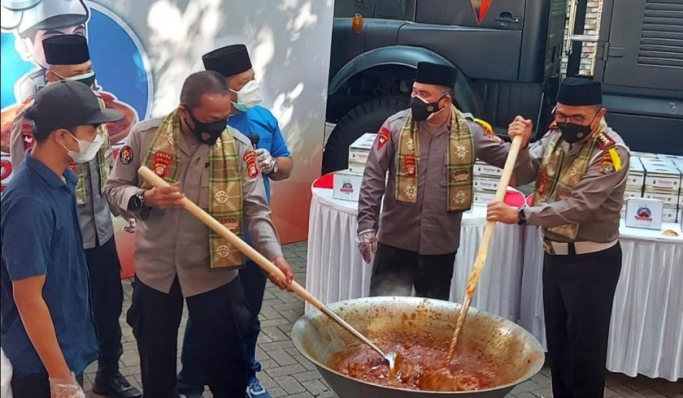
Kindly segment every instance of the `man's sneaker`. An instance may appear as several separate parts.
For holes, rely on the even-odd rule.
[[[254,380],[247,388],[246,394],[246,398],[272,398],[270,394],[261,386],[258,380]]]

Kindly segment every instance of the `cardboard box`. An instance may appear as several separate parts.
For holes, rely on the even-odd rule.
[[[627,189],[630,187],[637,188],[641,191],[644,184],[645,176],[645,170],[641,162],[640,158],[635,157],[630,159],[630,165],[628,174],[627,179]]]
[[[474,171],[473,169],[474,176],[491,177],[498,177],[502,176],[502,169],[487,164],[480,161],[476,161],[474,165]]]
[[[365,168],[365,163],[353,162],[350,161],[348,166],[348,170],[352,173],[360,174],[361,176],[364,172]]]
[[[652,199],[661,201],[665,206],[672,206],[676,209],[679,201],[679,193],[675,191],[659,191],[651,188],[647,188],[642,196],[642,197],[648,199]]]
[[[349,146],[349,163],[355,163],[366,164],[369,153],[376,138],[377,134],[366,133]]]
[[[681,173],[672,163],[668,166],[655,164],[647,161],[642,161],[645,171],[645,190],[652,189],[664,189],[677,192],[679,191],[681,182]]]
[[[481,204],[485,205],[495,200],[495,191],[479,190],[475,189],[474,193],[473,202],[475,204]]]
[[[645,159],[656,159],[657,157],[657,155],[655,154],[643,152],[631,151],[631,156],[637,157]]]
[[[353,201],[358,201],[361,183],[362,181],[362,175],[345,170],[346,171],[338,171],[333,174],[333,198],[335,199]]]
[[[675,205],[674,207],[669,206],[665,206],[663,207],[662,218],[662,222],[674,223],[677,221],[677,217],[678,209]]]
[[[498,188],[500,181],[499,179],[493,178],[481,177],[477,176],[479,177],[474,177],[473,182],[473,186],[475,190],[491,191],[495,193]]]
[[[662,222],[663,205],[661,201],[649,199],[642,199],[631,198],[626,203],[627,207],[625,217],[625,224],[627,227],[647,229],[660,230]]]
[[[639,189],[632,189],[629,187],[627,187],[624,193],[624,200],[626,200],[632,198],[641,198],[642,196],[642,191]]]

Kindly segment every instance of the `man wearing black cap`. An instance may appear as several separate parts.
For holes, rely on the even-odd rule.
[[[12,390],[16,398],[85,397],[77,379],[82,383],[82,372],[98,355],[97,337],[91,312],[86,255],[83,249],[76,202],[77,175],[68,167],[77,158],[79,163],[86,163],[95,157],[105,138],[100,125],[121,119],[123,114],[112,110],[103,110],[93,92],[83,84],[75,82],[62,82],[49,85],[39,92],[33,105],[23,113],[35,124],[34,138],[36,142],[3,194],[1,226],[2,256],[1,300],[3,349],[13,366]]]
[[[110,207],[103,192],[103,188],[113,164],[112,152],[105,124],[100,127],[105,138],[97,152],[96,156],[87,162],[81,162],[83,156],[74,153],[71,166],[78,176],[76,188],[76,199],[80,213],[80,224],[92,288],[93,309],[100,345],[100,355],[98,359],[98,371],[93,387],[94,391],[104,396],[127,398],[138,397],[142,394],[119,373],[119,360],[123,352],[121,339],[122,335],[119,319],[123,304],[123,293],[120,277],[120,263],[117,253]],[[45,75],[50,84],[61,81],[74,81],[79,82],[90,88],[94,87],[95,77],[86,39],[79,35],[58,35],[44,40],[43,45],[46,59],[50,66]],[[25,151],[31,148],[34,142],[33,124],[20,112],[12,124],[10,154],[12,163],[15,170],[25,158]],[[104,108],[104,102],[97,92],[93,92],[98,99],[100,106]]]
[[[488,219],[511,224],[527,224],[542,227],[544,238],[543,296],[548,350],[551,362],[553,394],[554,398],[603,398],[610,322],[614,295],[622,264],[622,253],[619,241],[620,212],[622,208],[630,155],[624,141],[605,123],[600,83],[583,78],[569,77],[562,82],[558,95],[554,121],[546,135],[522,153],[515,171],[516,181],[522,185],[536,180],[533,205],[518,211],[500,203],[489,204]],[[510,130],[531,130],[531,123],[518,116]]]
[[[198,219],[183,209],[179,199],[187,197],[240,237],[247,228],[256,249],[275,264],[289,278],[285,282],[272,275],[270,280],[285,289],[294,277],[292,269],[284,258],[272,220],[255,154],[248,139],[226,123],[231,110],[230,93],[224,76],[212,71],[203,71],[191,74],[182,85],[179,107],[163,118],[148,120],[134,126],[123,150],[128,156],[119,156],[106,187],[111,203],[137,218],[135,257],[135,279],[131,306],[126,319],[132,327],[140,354],[143,388],[148,398],[176,398],[177,337],[185,301],[193,324],[198,363],[215,398],[243,397],[247,384],[247,366],[242,338],[250,318],[238,272],[244,261],[242,253]],[[173,185],[165,188],[153,187],[138,178],[138,169],[144,165]]]
[[[270,180],[283,180],[288,178],[294,164],[276,119],[270,111],[258,105],[262,100],[261,88],[255,79],[255,75],[246,46],[239,44],[223,47],[206,54],[202,58],[206,70],[218,72],[226,78],[231,92],[231,99],[233,110],[228,120],[228,125],[248,136],[256,150],[258,163],[263,179],[267,199],[270,204]],[[243,338],[246,346],[249,379],[247,393],[248,398],[269,398],[270,395],[260,384],[255,374],[261,370],[261,365],[256,358],[256,347],[260,326],[258,315],[261,309],[267,277],[260,267],[251,260],[247,260],[246,265],[240,271],[240,278],[252,317],[250,328]],[[204,385],[193,345],[192,323],[188,321],[183,344],[182,363],[182,370],[179,376],[179,392],[189,397],[200,397]],[[245,241],[250,242],[249,235],[245,233]]]
[[[509,144],[502,143],[479,123],[464,115],[453,105],[452,94],[457,74],[456,69],[444,65],[421,62],[418,66],[412,94],[411,108],[389,117],[380,130],[368,158],[361,186],[358,210],[358,241],[360,251],[366,263],[370,262],[375,251],[371,282],[370,295],[409,295],[414,287],[417,296],[448,300],[455,258],[459,244],[462,213],[471,207],[473,199],[473,167],[476,157],[498,167],[503,167],[509,151]],[[379,214],[383,195],[384,199],[381,220]],[[388,170],[388,181],[384,182]]]

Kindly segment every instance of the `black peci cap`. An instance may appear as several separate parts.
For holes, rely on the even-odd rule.
[[[601,83],[593,81],[592,78],[584,77],[566,77],[561,83],[557,97],[557,102],[563,105],[572,106],[585,106],[598,105],[602,104]]]
[[[80,65],[90,60],[90,56],[86,38],[80,35],[69,34],[71,35],[60,35],[47,38],[43,41],[43,45],[46,62],[50,65]]]
[[[101,108],[99,100],[89,87],[80,82],[74,81],[58,81],[47,85],[37,93],[34,103],[23,113],[27,118],[34,121],[37,131],[53,131],[59,129],[66,129],[84,125],[97,125],[117,121],[123,118],[123,114],[115,110]]]
[[[206,70],[218,72],[227,78],[244,72],[252,68],[252,66],[246,46],[241,44],[237,44],[224,47],[214,50],[204,55],[202,59]]]
[[[415,82],[425,84],[429,84],[443,86],[451,88],[455,86],[457,75],[457,70],[454,68],[449,66],[427,62],[419,62],[417,65],[417,69]]]

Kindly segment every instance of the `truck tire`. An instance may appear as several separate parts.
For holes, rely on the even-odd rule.
[[[381,126],[388,117],[400,111],[410,107],[410,97],[388,97],[375,99],[358,105],[341,118],[331,133],[323,151],[322,172],[324,174],[348,168],[348,162],[349,146],[366,132],[377,133]]]

